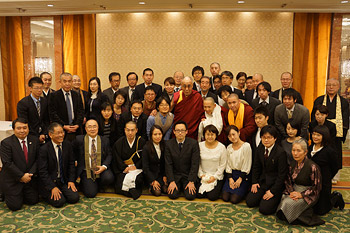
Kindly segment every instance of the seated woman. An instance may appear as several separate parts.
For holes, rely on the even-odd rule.
[[[288,223],[295,224],[299,223],[311,226],[325,224],[317,215],[314,215],[312,207],[317,201],[321,190],[321,175],[320,168],[311,160],[307,158],[307,142],[303,139],[298,139],[293,142],[292,149],[292,155],[294,159],[289,166],[289,172],[285,182],[286,188],[283,194],[276,214],[279,219],[288,221]]]
[[[209,200],[214,201],[218,199],[222,190],[224,174],[224,170],[226,166],[227,155],[225,146],[217,140],[218,135],[219,133],[217,129],[214,125],[209,125],[204,128],[204,133],[205,141],[199,143],[200,153],[200,163],[198,172],[198,176],[201,180],[197,196],[201,198],[206,196]]]
[[[100,107],[102,103],[107,102],[109,101],[108,96],[101,92],[101,88],[100,79],[97,77],[92,77],[89,81],[88,99],[87,102],[85,106],[85,110],[86,118],[87,120],[92,118],[97,119],[99,118],[101,112],[101,108]]]
[[[165,134],[163,138],[165,140],[169,140],[171,136],[173,125],[173,121],[174,117],[173,113],[170,112],[170,101],[167,97],[163,96],[162,96],[157,99],[156,104],[158,111],[155,115],[156,116],[149,116],[147,120],[147,135],[149,139],[150,137],[150,130],[154,124],[160,126]]]
[[[328,127],[330,133],[330,137],[331,143],[328,144],[332,144],[330,145],[334,146],[334,140],[336,137],[336,127],[334,123],[330,121],[327,120],[328,114],[329,116],[329,111],[326,105],[319,105],[314,109],[316,109],[315,114],[315,118],[314,120],[310,122],[309,127],[310,138],[312,138],[313,129],[318,125],[324,125]]]
[[[144,99],[142,102],[143,104],[143,113],[147,115],[148,116],[152,115],[153,117],[157,113],[156,108],[156,103],[155,99],[156,97],[156,93],[153,87],[151,86],[149,86],[145,88]]]
[[[153,195],[159,196],[163,193],[167,194],[167,190],[168,186],[167,183],[167,179],[165,175],[165,161],[164,156],[165,144],[163,140],[163,132],[160,126],[156,125],[153,125],[150,130],[151,140],[148,141],[144,147],[142,153],[142,162],[143,170],[146,180],[150,185],[150,190]]]
[[[116,193],[121,194],[127,196],[131,196],[135,200],[139,198],[142,192],[143,181],[142,168],[142,149],[146,142],[141,136],[137,137],[136,134],[138,130],[135,122],[130,121],[125,124],[124,131],[126,136],[119,138],[113,147],[112,154],[113,155],[112,164],[113,169],[116,176],[115,185],[115,189]]]
[[[124,91],[120,90],[119,90],[114,93],[114,94],[113,115],[114,119],[118,122],[122,113],[127,112],[128,110],[125,106],[126,101],[127,99],[127,95]]]
[[[294,123],[292,119],[289,119],[287,124],[286,127],[286,131],[288,136],[289,137],[281,141],[281,145],[284,150],[285,150],[287,157],[287,161],[289,165],[290,165],[293,160],[294,160],[292,154],[292,146],[293,142],[300,139],[300,124],[299,124],[295,122]]]
[[[226,180],[223,189],[223,193],[222,197],[225,202],[229,201],[234,204],[238,203],[245,197],[248,192],[249,186],[247,176],[250,172],[252,164],[252,152],[250,144],[241,140],[239,136],[240,134],[238,129],[235,125],[231,125],[227,127],[226,131],[228,138],[232,143],[227,147],[227,151]]]
[[[344,201],[340,193],[337,192],[331,193],[332,185],[332,179],[338,171],[337,160],[337,156],[333,149],[327,145],[330,140],[330,136],[328,128],[324,125],[318,125],[313,129],[312,140],[312,144],[309,149],[308,157],[320,167],[322,178],[322,189],[318,201],[314,206],[314,210],[316,214],[323,215],[327,213],[334,207],[344,208]]]
[[[99,135],[101,136],[105,136],[109,138],[109,140],[111,149],[118,138],[117,129],[117,124],[116,120],[112,117],[113,112],[111,103],[109,102],[104,102],[101,106],[101,113],[99,121]]]
[[[167,97],[171,101],[172,101],[174,92],[175,85],[175,81],[173,77],[169,77],[164,80],[164,85],[163,96]]]

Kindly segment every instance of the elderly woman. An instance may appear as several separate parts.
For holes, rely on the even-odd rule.
[[[292,147],[292,155],[294,159],[289,166],[289,172],[285,182],[286,188],[284,192],[276,214],[280,219],[285,220],[292,224],[299,223],[311,226],[325,224],[317,215],[314,215],[312,207],[317,201],[322,187],[321,180],[321,175],[320,168],[311,160],[307,158],[307,142],[303,139],[294,140]]]

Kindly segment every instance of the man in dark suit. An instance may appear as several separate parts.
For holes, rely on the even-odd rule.
[[[214,99],[215,103],[218,104],[218,99],[217,95],[211,92],[210,90],[211,86],[211,82],[209,77],[205,76],[203,76],[200,81],[200,87],[201,89],[200,94],[201,94],[203,99],[207,98],[205,97],[210,97]]]
[[[200,92],[201,91],[200,82],[201,79],[204,75],[204,71],[203,67],[199,66],[195,66],[192,70],[192,76],[194,81],[193,84],[193,90]]]
[[[252,81],[254,88],[250,90],[247,89],[245,92],[245,99],[251,106],[253,99],[254,99],[258,98],[257,85],[265,80],[263,80],[263,75],[259,73],[257,73],[253,75],[252,80]]]
[[[143,75],[144,83],[142,83],[136,86],[135,89],[134,96],[134,100],[143,100],[144,98],[145,88],[148,86],[152,86],[154,89],[156,93],[156,99],[160,97],[162,94],[162,86],[158,85],[160,84],[153,83],[154,75],[153,69],[147,68],[143,70]]]
[[[128,86],[125,87],[120,90],[125,91],[123,92],[127,93],[127,98],[125,102],[124,106],[129,110],[131,102],[134,100],[134,96],[135,88],[137,84],[138,80],[138,75],[134,72],[129,72],[126,77],[127,79]]]
[[[84,90],[81,89],[81,80],[79,76],[77,75],[73,75],[72,82],[72,90],[76,91],[78,93],[83,105],[83,109],[85,109],[85,106],[88,101],[88,92]]]
[[[269,116],[269,112],[267,108],[264,106],[258,106],[254,111],[254,116],[255,122],[257,126],[257,131],[253,134],[252,138],[251,149],[252,147],[253,163],[251,164],[254,164],[254,160],[257,149],[261,143],[261,130],[264,126],[268,125]]]
[[[232,86],[233,78],[234,78],[232,72],[228,71],[223,71],[221,74],[222,86],[227,85],[231,87],[232,89],[232,93],[233,93],[237,94],[240,99],[243,99],[244,97],[242,91],[237,88],[236,88]]]
[[[43,84],[42,80],[38,77],[34,77],[29,80],[28,84],[31,94],[25,97],[18,102],[17,107],[17,113],[19,118],[24,118],[28,122],[29,128],[29,133],[34,136],[35,136],[39,139],[40,143],[44,143],[48,136],[47,133],[47,128],[49,124],[48,102],[47,98],[41,97],[42,92]]]
[[[58,123],[55,122],[50,124],[48,129],[51,142],[47,143],[40,148],[38,163],[38,170],[39,172],[41,196],[51,205],[57,208],[62,207],[67,202],[72,204],[79,201],[79,195],[74,182],[76,177],[74,161],[76,160],[73,153],[73,149],[70,142],[64,139],[64,131],[62,126]]]
[[[43,84],[43,88],[41,97],[44,97],[49,98],[52,93],[56,91],[50,88],[52,83],[52,77],[50,73],[46,72],[42,72],[40,75],[41,80],[42,78]]]
[[[169,184],[168,189],[168,194],[169,198],[174,199],[178,198],[179,196],[180,189],[183,189],[186,200],[191,200],[195,199],[197,191],[196,190],[196,185],[198,173],[200,157],[200,154],[198,142],[192,138],[186,137],[187,132],[187,123],[183,121],[179,121],[174,124],[174,130],[175,138],[171,139],[166,142],[165,155],[165,167],[166,175]]]
[[[289,119],[290,119],[298,125],[300,125],[300,136],[308,140],[309,136],[308,128],[310,120],[310,116],[309,111],[306,107],[297,103],[296,102],[297,95],[295,90],[292,88],[288,88],[283,93],[283,104],[278,105],[275,109],[274,120],[275,124],[281,135],[283,139],[289,137],[286,131],[286,127]]]
[[[125,126],[127,122],[132,121],[136,122],[138,130],[137,132],[137,136],[141,136],[144,140],[148,141],[147,132],[147,121],[148,117],[147,115],[143,113],[143,105],[141,101],[140,100],[136,100],[131,103],[130,111],[122,113],[122,114],[118,123],[118,138],[125,136],[125,131],[124,133]]]
[[[5,202],[10,210],[15,211],[22,208],[23,203],[31,205],[38,203],[39,197],[37,190],[37,182],[36,178],[37,174],[37,160],[40,147],[38,137],[29,134],[29,127],[26,119],[20,118],[13,121],[12,126],[15,134],[2,141],[0,151],[3,164],[1,175],[2,190],[3,190],[5,197]]]
[[[82,191],[86,197],[91,198],[95,197],[97,195],[99,188],[112,184],[114,181],[114,176],[111,170],[111,165],[112,155],[110,146],[108,138],[98,136],[98,124],[96,120],[90,118],[85,125],[86,135],[78,135],[74,143],[74,152],[78,162],[77,167],[77,177],[80,177],[81,179],[80,183],[82,187]]]
[[[121,77],[120,73],[114,72],[113,72],[109,74],[109,80],[111,87],[108,88],[103,91],[104,94],[107,95],[108,98],[110,103],[113,105],[114,103],[114,93],[119,90],[120,80],[121,82]]]
[[[62,73],[60,77],[61,89],[51,94],[49,104],[50,122],[56,122],[62,125],[66,133],[66,138],[71,141],[75,140],[75,136],[81,134],[81,127],[83,122],[84,116],[84,112],[82,102],[80,97],[76,92],[71,90],[72,88],[72,75],[69,73]]]
[[[259,145],[254,161],[252,173],[252,187],[246,198],[247,207],[254,207],[259,206],[260,213],[267,215],[273,214],[275,213],[281,198],[283,191],[285,187],[284,183],[288,170],[287,159],[285,151],[276,143],[278,132],[274,126],[269,125],[261,128],[261,140],[262,144]]]
[[[210,71],[212,76],[210,77],[211,81],[211,85],[212,87],[210,91],[215,92],[218,90],[215,86],[214,83],[214,77],[220,75],[221,71],[221,67],[219,63],[217,62],[212,62],[210,65]],[[203,74],[204,76],[204,73]]]
[[[280,100],[282,103],[282,97],[284,90],[292,87],[293,79],[292,74],[289,72],[283,72],[280,79],[281,81],[282,88],[279,89],[271,93],[271,96],[275,98]],[[303,105],[303,101],[300,93],[296,91],[297,96],[296,99],[297,100],[296,103]]]
[[[262,81],[264,82],[259,83],[257,87],[258,93],[258,98],[252,100],[252,104],[251,105],[254,110],[259,106],[264,106],[268,109],[269,113],[269,122],[267,122],[271,125],[274,125],[274,114],[276,106],[277,106],[282,103],[277,99],[273,97],[269,96],[269,95],[271,92],[271,86],[268,82]]]

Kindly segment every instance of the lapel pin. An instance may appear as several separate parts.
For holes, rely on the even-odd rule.
[[[32,143],[33,142],[29,142],[30,146]]]

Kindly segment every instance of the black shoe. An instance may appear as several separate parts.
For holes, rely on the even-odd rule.
[[[345,203],[343,197],[341,193],[338,193],[337,195],[338,201],[337,199],[337,204],[339,208],[339,210],[343,210],[345,206]]]
[[[0,202],[3,202],[4,200],[4,194],[0,193]]]

